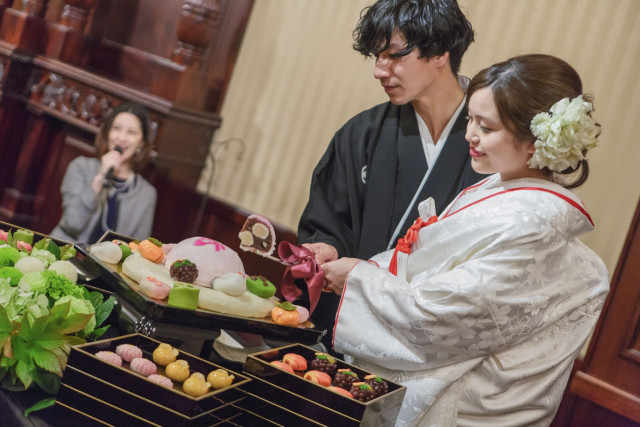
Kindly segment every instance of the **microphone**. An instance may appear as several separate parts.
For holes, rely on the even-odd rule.
[[[105,180],[109,182],[113,180],[113,177],[115,172],[114,167],[110,167],[105,177]],[[114,147],[114,151],[116,151],[121,154],[123,153],[123,149],[119,146]]]
[[[112,185],[115,169],[114,167],[110,167],[105,176],[105,178],[103,182],[103,188],[106,188]],[[123,151],[122,147],[118,146],[117,145],[114,149],[114,150],[121,154],[123,153]]]

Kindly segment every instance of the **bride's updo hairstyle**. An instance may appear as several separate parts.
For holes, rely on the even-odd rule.
[[[532,119],[539,113],[547,113],[554,104],[564,98],[573,99],[581,95],[584,101],[592,103],[592,96],[584,94],[581,80],[576,70],[566,62],[556,57],[543,54],[529,54],[515,57],[493,65],[481,71],[472,78],[467,93],[467,102],[476,91],[486,87],[490,87],[501,122],[521,141],[532,142],[536,140],[531,129]],[[587,159],[581,159],[574,168],[570,167],[560,171],[552,171],[545,167],[541,169],[552,175],[557,183],[567,188],[574,188],[583,184],[588,177],[589,169]]]

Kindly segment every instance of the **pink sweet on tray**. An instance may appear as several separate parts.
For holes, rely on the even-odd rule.
[[[136,358],[142,358],[142,350],[136,346],[129,344],[121,344],[116,347],[116,354],[121,357],[123,361],[130,362]]]

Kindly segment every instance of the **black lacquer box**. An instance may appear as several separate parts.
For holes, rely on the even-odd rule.
[[[221,329],[258,334],[271,339],[308,344],[317,344],[326,332],[312,327],[277,325],[269,319],[250,318],[218,313],[202,309],[190,310],[168,306],[166,301],[154,299],[141,292],[137,283],[122,273],[120,265],[107,264],[99,260],[90,254],[88,247],[81,245],[76,246],[83,257],[83,263],[87,269],[97,276],[96,280],[92,281],[92,285],[113,291],[140,315],[147,324],[145,329],[153,329],[156,323],[160,328],[167,325],[208,330],[217,330]],[[133,238],[109,231],[99,241],[111,241],[115,239],[130,242]],[[136,330],[142,330],[140,325]]]
[[[174,381],[174,388],[170,389],[155,383],[129,369],[128,363],[124,362],[122,367],[117,367],[94,356],[99,351],[114,351],[119,344],[131,344],[141,348],[144,357],[152,361],[152,352],[161,342],[139,334],[131,334],[112,339],[104,340],[72,347],[57,398],[57,404],[62,411],[69,412],[113,425],[161,425],[184,426],[207,426],[225,423],[237,418],[246,417],[245,410],[238,405],[247,396],[240,386],[251,382],[248,376],[225,369],[235,377],[230,386],[209,392],[199,397],[193,397],[183,392],[180,383]],[[181,351],[178,358],[188,361],[191,373],[200,372],[206,377],[208,373],[223,367]],[[158,373],[163,374],[164,368],[158,365]]]
[[[365,403],[337,393],[303,378],[300,373],[293,374],[270,364],[271,361],[282,360],[286,353],[295,353],[310,361],[314,359],[316,350],[300,344],[295,344],[249,355],[244,365],[243,372],[253,380],[241,386],[249,395],[266,401],[274,406],[294,413],[302,419],[298,421],[301,425],[354,426],[362,425],[383,426],[390,426],[394,425],[406,391],[405,387],[386,380],[389,389],[387,393]],[[337,369],[350,369],[362,380],[370,373],[336,358]]]

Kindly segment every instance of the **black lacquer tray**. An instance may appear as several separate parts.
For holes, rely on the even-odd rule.
[[[83,266],[96,277],[90,282],[94,286],[115,292],[131,308],[139,314],[137,329],[144,333],[157,327],[178,328],[197,328],[207,331],[224,329],[232,331],[259,334],[265,338],[307,344],[315,344],[319,342],[326,331],[301,326],[295,327],[274,324],[269,318],[256,319],[217,313],[202,309],[190,310],[168,306],[165,301],[152,298],[139,291],[138,285],[124,274],[120,274],[120,266],[104,263],[91,255],[86,245],[75,245],[82,258]],[[100,241],[110,241],[115,239],[130,242],[133,238],[109,231],[102,237]],[[164,336],[160,332],[157,336]],[[209,335],[214,338],[214,334]]]
[[[251,381],[247,376],[225,369],[235,377],[230,386],[217,390],[213,390],[199,397],[192,397],[181,391],[181,383],[175,383],[173,390],[163,387],[130,370],[125,362],[121,368],[94,357],[98,351],[114,351],[117,346],[124,343],[138,346],[143,351],[143,357],[151,360],[153,351],[161,342],[138,334],[133,334],[72,347],[57,398],[58,405],[70,411],[76,410],[86,416],[118,425],[153,425],[204,426],[215,425],[242,415],[245,411],[238,405],[247,395],[238,387]],[[206,360],[201,359],[181,351],[178,358],[188,361],[191,372],[200,372],[206,377],[209,372],[222,367]],[[159,374],[164,369],[159,366]]]
[[[301,378],[301,372],[293,374],[271,365],[270,361],[281,360],[286,353],[295,353],[309,361],[315,358],[315,350],[300,344],[294,344],[249,355],[243,367],[244,373],[253,380],[241,386],[249,395],[259,397],[273,405],[287,409],[302,418],[321,425],[357,426],[361,425],[394,426],[406,391],[406,387],[387,380],[389,392],[366,403],[364,403],[331,391],[324,387]],[[349,369],[358,375],[361,380],[370,373],[336,358],[337,369]]]

